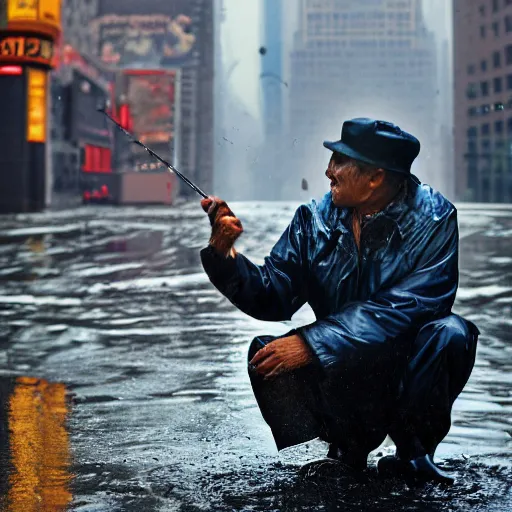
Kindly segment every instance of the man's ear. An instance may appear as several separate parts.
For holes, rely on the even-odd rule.
[[[381,187],[385,180],[385,170],[381,168],[375,168],[372,173],[370,179],[370,187],[374,189]]]

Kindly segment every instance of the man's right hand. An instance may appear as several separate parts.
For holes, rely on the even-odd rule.
[[[209,244],[221,254],[227,258],[230,254],[234,256],[234,250],[233,246],[235,242],[242,233],[243,229],[241,222],[234,214],[225,202],[219,198],[214,196],[210,196],[201,200],[201,205],[204,211],[208,214],[212,228],[211,238]]]

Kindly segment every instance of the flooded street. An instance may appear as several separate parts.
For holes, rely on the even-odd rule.
[[[362,481],[300,482],[296,470],[307,460],[325,456],[328,447],[318,440],[277,454],[270,431],[259,414],[246,371],[246,350],[257,334],[279,334],[315,319],[309,307],[298,312],[291,322],[262,323],[239,312],[215,290],[202,270],[198,252],[208,241],[210,225],[198,202],[171,208],[121,208],[93,207],[31,215],[6,216],[0,222],[0,511],[48,511],[69,509],[84,512],[114,511],[333,510],[465,510],[512,511],[512,207],[460,205],[460,286],[454,311],[475,322],[482,331],[475,369],[466,388],[455,405],[451,432],[436,454],[444,467],[455,471],[457,483],[449,490],[428,486],[418,489],[377,481],[371,469]],[[261,262],[293,216],[296,203],[232,203],[231,207],[243,222],[245,231],[236,248],[256,262]],[[392,448],[384,446],[379,451],[386,454]]]

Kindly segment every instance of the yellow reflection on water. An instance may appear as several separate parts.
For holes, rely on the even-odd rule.
[[[68,408],[66,401],[66,386],[61,383],[50,383],[44,380],[24,377],[16,378],[16,384],[9,401],[9,430],[12,471],[9,480],[9,490],[7,500],[9,512],[49,512],[65,510],[72,498],[69,488],[71,477],[69,469],[69,441],[66,423]]]

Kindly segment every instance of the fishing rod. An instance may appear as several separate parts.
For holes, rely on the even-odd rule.
[[[145,145],[139,140],[135,138],[132,134],[125,129],[107,113],[104,107],[101,107],[96,110],[102,113],[122,131],[134,144],[138,145],[147,151],[151,155],[166,166],[169,171],[173,172],[189,186],[200,195],[204,198],[208,198],[208,196],[198,187],[182,174],[171,164],[162,158],[152,150]]]

